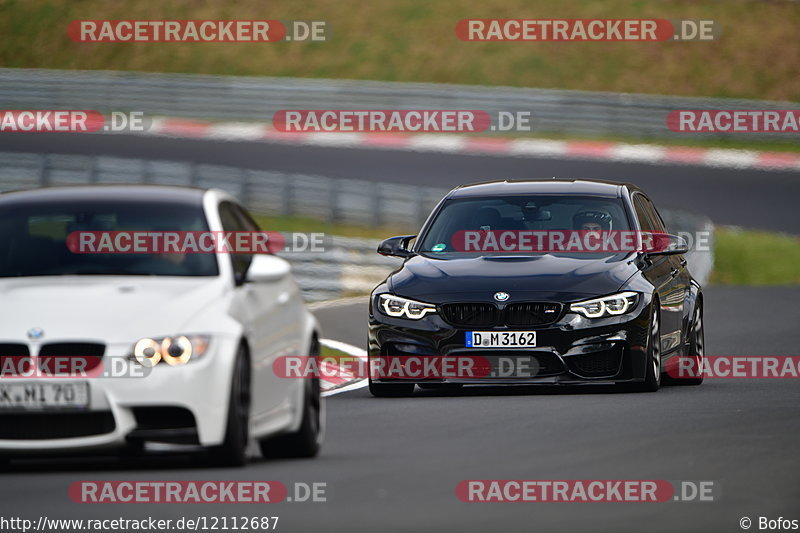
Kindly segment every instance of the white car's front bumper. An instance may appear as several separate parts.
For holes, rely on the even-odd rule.
[[[29,452],[63,450],[87,450],[97,448],[123,446],[130,433],[138,428],[133,408],[181,407],[189,410],[194,417],[198,443],[204,446],[220,444],[224,439],[233,363],[239,341],[236,337],[214,336],[207,352],[203,356],[184,365],[171,367],[164,363],[159,364],[140,377],[116,377],[112,376],[81,378],[89,382],[90,400],[88,409],[63,411],[69,413],[110,413],[114,422],[114,429],[109,431],[98,426],[99,433],[77,437],[59,438],[28,438],[0,439],[0,453]],[[131,345],[109,345],[104,362],[106,369],[112,356],[122,360]],[[43,411],[0,411],[5,419],[13,421],[14,417],[35,417]],[[76,379],[69,377],[36,379],[8,378],[21,383],[39,382],[43,379],[65,381]]]

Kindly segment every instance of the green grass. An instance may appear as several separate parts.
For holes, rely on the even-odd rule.
[[[719,228],[715,231],[714,268],[711,278],[711,283],[742,285],[771,285],[800,284],[800,238],[795,236],[748,230],[736,230],[728,228]]]
[[[800,10],[795,2],[739,0],[666,0],[645,2],[641,0],[486,0],[480,3],[469,0],[400,0],[368,2],[361,0],[272,1],[136,0],[0,0],[0,65],[7,67],[72,69],[101,69],[243,75],[412,81],[721,97],[735,97],[800,101],[800,39],[796,38],[800,21]],[[455,24],[462,18],[652,18],[715,19],[721,28],[721,38],[712,42],[493,42],[463,42],[455,36]],[[292,42],[266,44],[214,43],[74,43],[67,37],[66,26],[75,19],[243,19],[326,20],[330,27],[330,41],[315,43]]]
[[[754,285],[773,285],[800,284],[800,237],[767,232],[735,229],[728,227],[717,227],[715,231],[714,268],[710,280],[712,284]],[[348,225],[337,225],[309,218],[289,217],[255,216],[263,229],[272,231],[321,232],[332,235],[371,238],[379,240],[409,232],[397,227],[370,228]]]
[[[332,359],[342,363],[351,364],[357,364],[360,359],[359,357],[348,354],[345,352],[323,345],[321,348],[320,357],[323,359]]]

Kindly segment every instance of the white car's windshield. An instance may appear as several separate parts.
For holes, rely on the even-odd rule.
[[[130,253],[73,253],[67,246],[67,235],[77,231],[203,231],[209,229],[201,207],[175,203],[112,202],[76,201],[26,203],[5,208],[0,214],[0,277],[71,275],[140,275],[173,276],[218,276],[217,260],[215,254],[189,253],[152,254]]]

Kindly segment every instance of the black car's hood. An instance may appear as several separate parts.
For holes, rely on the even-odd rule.
[[[476,301],[491,301],[495,292],[501,291],[510,293],[510,301],[531,300],[545,300],[568,301],[614,293],[638,270],[628,256],[623,254],[598,258],[545,255],[526,257],[492,256],[446,259],[418,256],[408,259],[400,269],[389,277],[389,288],[395,294],[434,303],[469,300]]]

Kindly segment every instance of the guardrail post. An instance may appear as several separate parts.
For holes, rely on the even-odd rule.
[[[415,220],[417,228],[421,228],[427,216],[425,208],[426,193],[424,188],[420,187],[415,187]]]
[[[195,162],[189,163],[189,186],[196,186],[198,181],[197,170],[197,165]]]
[[[372,201],[371,201],[373,208],[373,225],[377,228],[383,226],[383,203],[382,190],[380,182],[372,182]]]
[[[99,182],[98,168],[97,157],[95,156],[90,156],[89,162],[88,177],[88,182],[91,184],[95,184]]]
[[[47,186],[50,182],[50,163],[48,154],[41,155],[39,170],[39,178],[40,186]]]
[[[294,214],[294,193],[295,195],[293,179],[291,174],[283,174],[283,189],[282,194],[283,216],[290,216]]]
[[[153,181],[152,162],[150,161],[143,161],[142,176],[142,184],[148,184]]]
[[[336,224],[341,221],[340,205],[339,207],[340,197],[339,191],[340,187],[340,180],[335,178],[330,178],[329,181],[330,207],[330,212],[329,223]]]
[[[246,208],[250,209],[252,207],[252,203],[250,193],[250,171],[242,168],[240,171],[240,180],[239,187],[240,185],[239,195]]]

